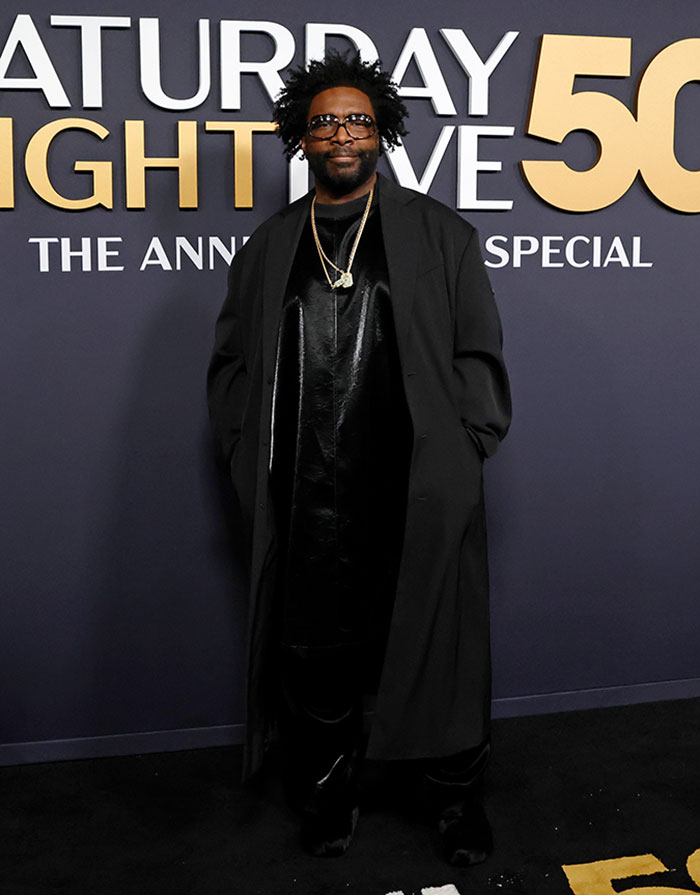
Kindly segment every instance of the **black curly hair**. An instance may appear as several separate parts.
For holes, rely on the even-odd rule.
[[[308,112],[313,98],[322,91],[335,87],[353,87],[368,95],[374,109],[380,140],[380,148],[399,145],[400,137],[407,133],[403,123],[408,114],[407,108],[397,93],[397,86],[386,72],[382,71],[379,60],[372,63],[362,61],[359,51],[342,54],[334,50],[329,50],[323,60],[312,60],[306,68],[302,66],[292,69],[287,78],[285,86],[274,103],[272,117],[278,127],[277,133],[284,143],[286,157],[290,158],[297,153],[306,130]]]

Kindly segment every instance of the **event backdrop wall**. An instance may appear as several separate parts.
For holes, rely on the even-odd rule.
[[[700,37],[695,0],[604,2],[436,0],[428,6],[358,0],[340,17],[314,0],[285,5],[267,0],[187,4],[33,0],[0,13],[0,225],[2,229],[2,622],[0,626],[0,761],[9,762],[240,742],[245,595],[234,500],[214,462],[205,409],[204,378],[231,254],[268,214],[306,189],[305,163],[286,164],[269,126],[270,103],[285,69],[331,46],[378,54],[399,83],[410,110],[410,131],[402,148],[380,161],[385,174],[452,205],[478,226],[504,324],[515,411],[510,437],[487,468],[493,604],[494,712],[503,715],[700,694],[699,585],[700,464],[698,247],[700,199]],[[179,168],[163,160],[181,153]]]

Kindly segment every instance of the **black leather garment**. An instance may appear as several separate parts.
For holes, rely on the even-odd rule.
[[[406,489],[411,448],[411,430],[401,377],[376,196],[352,266],[353,287],[332,289],[325,278],[309,221],[303,232],[287,288],[280,324],[274,396],[271,480],[281,551],[279,582],[281,638],[286,645],[321,648],[373,643],[375,660],[380,661],[391,612],[405,521]],[[317,230],[326,254],[344,269],[367,201],[363,198],[336,206],[316,206]],[[329,266],[333,281],[339,274]]]
[[[355,778],[362,737],[362,706],[354,666],[349,664],[343,648],[308,651],[304,648],[288,648],[281,653],[279,697],[279,729],[284,749],[284,779],[288,802],[301,813],[301,841],[305,850],[317,856],[336,856],[344,853],[350,847],[359,812],[359,798]]]

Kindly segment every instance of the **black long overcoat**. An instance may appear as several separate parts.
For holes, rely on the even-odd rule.
[[[481,461],[495,451],[510,422],[510,395],[501,350],[501,326],[474,228],[448,207],[418,193],[397,186],[379,175],[380,214],[401,368],[413,432],[404,541],[393,614],[367,754],[376,759],[417,758],[455,753],[481,741],[488,731],[490,695],[488,576]],[[250,539],[250,594],[246,694],[247,716],[245,776],[255,771],[261,763],[266,732],[264,686],[276,560],[274,518],[268,486],[272,406],[278,324],[290,268],[310,207],[311,193],[267,220],[235,256],[229,272],[229,291],[219,317],[208,382],[210,415],[217,444],[230,470]]]

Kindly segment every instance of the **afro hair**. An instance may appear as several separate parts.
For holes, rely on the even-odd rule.
[[[401,137],[407,133],[403,123],[408,114],[406,107],[398,95],[397,86],[386,72],[382,71],[380,62],[362,62],[359,51],[343,54],[330,49],[322,60],[312,60],[307,67],[300,66],[291,70],[284,87],[274,103],[272,117],[277,126],[277,132],[284,144],[286,157],[291,158],[299,151],[302,139],[306,131],[308,112],[313,98],[322,91],[336,87],[354,87],[369,96],[374,111],[382,148],[397,146]]]

